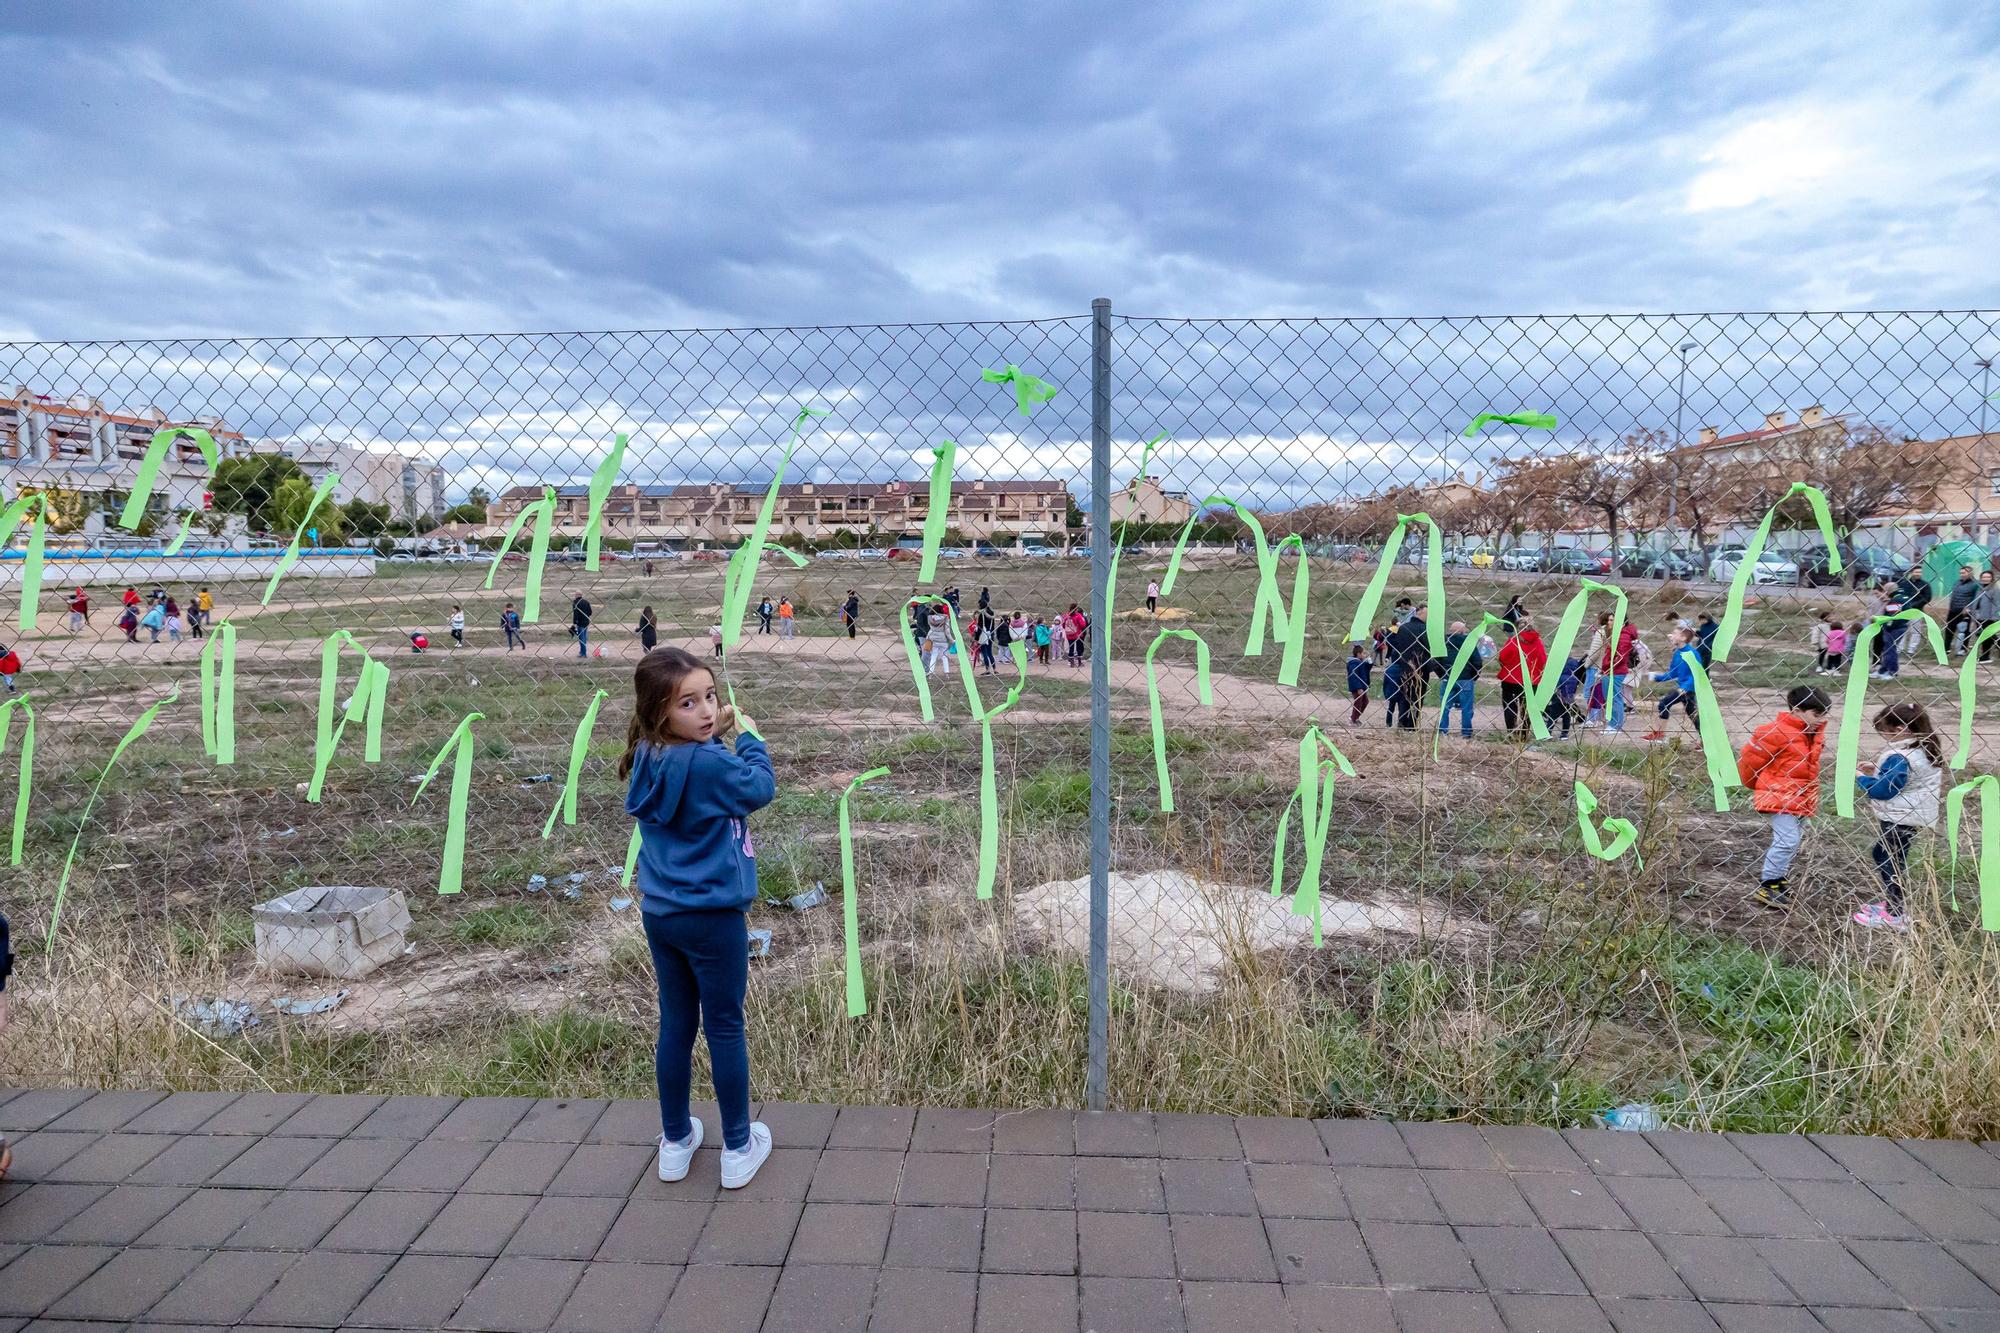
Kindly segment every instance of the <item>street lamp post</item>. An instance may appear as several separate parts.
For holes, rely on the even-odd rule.
[[[1980,400],[1978,412],[1978,431],[1975,442],[1975,463],[1976,473],[1972,496],[1971,530],[1975,541],[1979,541],[1983,493],[1992,485],[1986,468],[1984,447],[1987,430],[1987,405],[1990,399],[1990,387],[1993,357],[1976,359],[1974,364],[1981,369]]]
[[[1701,345],[1691,340],[1681,344],[1677,349],[1679,356],[1679,371],[1677,377],[1674,449],[1670,455],[1669,538],[1670,544],[1678,540],[1677,506],[1678,496],[1678,453],[1684,444],[1682,419],[1685,399],[1684,388],[1688,354]]]

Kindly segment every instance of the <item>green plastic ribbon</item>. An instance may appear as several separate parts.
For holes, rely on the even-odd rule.
[[[178,554],[186,542],[192,528],[193,516],[196,511],[191,508],[177,529],[176,534],[163,550],[163,556],[172,556]]]
[[[1554,431],[1559,424],[1558,419],[1553,413],[1524,412],[1520,413],[1501,413],[1485,412],[1479,414],[1464,428],[1462,435],[1468,438],[1473,436],[1489,423],[1511,424],[1519,427]]]
[[[294,532],[286,550],[272,574],[263,593],[260,605],[268,606],[281,580],[300,558],[300,545],[307,527],[311,525],[314,516],[339,482],[339,473],[329,472],[316,487],[306,512]]]
[[[1120,524],[1117,544],[1113,552],[1110,571],[1099,621],[1109,626],[1115,607],[1115,591],[1126,534],[1129,530],[1129,521]],[[1168,432],[1160,432],[1143,446],[1139,472],[1128,486],[1128,495],[1135,496],[1140,482],[1147,476],[1150,459],[1156,447],[1168,438]]]
[[[588,512],[584,536],[586,571],[599,572],[603,508],[621,468],[628,440],[627,433],[620,432],[615,435],[614,447],[593,473],[588,489]]]
[[[38,492],[19,497],[0,510],[0,550],[10,545],[15,532],[33,510],[28,542],[25,549],[17,627],[23,633],[34,631],[43,576],[47,519],[47,499],[45,493]]]
[[[1231,508],[1251,531],[1255,545],[1259,579],[1254,598],[1251,623],[1243,652],[1243,656],[1261,656],[1267,629],[1272,642],[1287,644],[1294,621],[1303,622],[1303,607],[1287,609],[1277,583],[1277,557],[1256,514],[1227,496],[1211,495],[1201,501],[1183,528],[1173,550],[1162,586],[1163,594],[1171,595],[1176,584],[1186,546],[1204,511],[1217,504]]]
[[[509,524],[500,547],[493,555],[483,588],[490,591],[504,557],[509,553],[523,526],[532,519],[534,523],[523,595],[522,623],[539,623],[540,617],[542,584],[557,497],[554,487],[545,486],[543,497],[524,506]]]
[[[934,707],[920,648],[916,641],[914,629],[910,622],[909,609],[921,603],[927,605],[942,603],[947,607],[946,616],[955,618],[955,614],[939,595],[932,594],[918,594],[907,599],[903,604],[900,617],[899,638],[903,644],[920,702],[921,717],[927,723],[935,720]]]
[[[1292,914],[1309,919],[1314,947],[1322,945],[1321,876],[1326,841],[1331,828],[1334,771],[1353,777],[1356,772],[1341,750],[1313,722],[1301,738],[1298,749],[1300,779],[1279,818],[1273,849],[1272,897],[1282,896],[1286,845],[1292,808],[1296,805],[1300,811],[1302,844],[1306,860],[1293,899]],[[1319,757],[1322,748],[1330,754],[1330,760]]]
[[[1949,664],[1943,634],[1936,622],[1920,609],[1911,608],[1891,614],[1874,617],[1863,629],[1853,649],[1836,745],[1835,800],[1838,815],[1845,818],[1855,817],[1855,778],[1858,771],[1860,732],[1868,687],[1869,648],[1885,626],[1897,620],[1915,620],[1925,628],[1936,659],[1941,666]]]
[[[997,877],[998,849],[998,798],[993,722],[1017,703],[1027,679],[1025,645],[1017,640],[1009,647],[1017,670],[1017,679],[1004,702],[988,710],[980,697],[971,651],[967,650],[955,614],[950,622],[953,637],[959,641],[958,659],[969,706],[981,732],[980,838],[976,897],[983,900],[991,898]]]
[[[1608,846],[1602,840],[1599,828],[1592,821],[1591,817],[1598,807],[1598,799],[1581,779],[1575,781],[1574,790],[1577,819],[1582,838],[1590,854],[1606,862],[1616,860],[1632,848],[1637,838],[1637,827],[1631,820],[1620,817],[1606,817],[1602,822],[1602,832],[1612,835]],[[1634,853],[1635,862],[1643,867],[1643,860]]]
[[[1711,681],[1697,654],[1689,657],[1694,684],[1697,726],[1712,790],[1714,807],[1717,812],[1725,812],[1730,808],[1727,790],[1742,785],[1738,774],[1733,746],[1728,734],[1725,720]]]
[[[1483,613],[1479,625],[1468,633],[1451,661],[1441,689],[1440,706],[1448,712],[1453,698],[1453,690],[1470,657],[1476,652],[1489,627],[1506,625],[1504,617]],[[1441,726],[1433,737],[1433,758],[1437,759],[1444,730]]]
[[[156,475],[172,442],[181,437],[189,438],[197,445],[212,476],[220,461],[220,449],[210,431],[195,427],[173,427],[153,434],[143,456],[130,493],[118,521],[119,526],[129,531],[136,530],[143,517],[156,480]]]
[[[805,424],[809,419],[828,415],[826,410],[802,407],[795,416],[787,443],[755,518],[751,535],[732,555],[725,570],[722,624],[725,651],[734,647],[741,638],[748,600],[758,571],[769,528],[773,518],[781,484]]]
[[[1003,370],[983,369],[982,374],[983,381],[996,384],[1009,383],[1013,384],[1019,415],[1030,416],[1034,407],[1053,398],[1057,391],[1054,386],[1021,370],[1012,363]]]
[[[1953,770],[1963,769],[1969,758],[1977,693],[1977,667],[1982,664],[1982,651],[1991,640],[2000,635],[2000,620],[1985,626],[1968,646],[1958,677],[1959,711],[1959,746],[1948,765]]]
[[[627,888],[632,886],[642,842],[641,830],[636,821],[630,835],[621,877],[621,886]]]
[[[1609,649],[1613,663],[1628,611],[1627,597],[1621,588],[1584,577],[1578,589],[1566,605],[1553,637],[1546,645],[1548,662],[1541,681],[1529,683],[1527,694],[1531,729],[1538,740],[1547,740],[1550,734],[1546,718],[1547,705],[1559,687],[1562,671],[1581,629],[1591,591],[1608,593],[1615,600]]]
[[[179,687],[176,683],[167,694],[144,711],[116,745],[92,789],[84,808],[66,858],[57,891],[45,940],[45,952],[52,946],[81,837],[103,785],[128,747],[147,731],[162,708],[178,699]]]
[[[235,757],[235,665],[237,630],[231,621],[225,620],[214,626],[198,658],[201,734],[204,752],[220,766],[233,765]]]
[[[544,841],[550,838],[559,813],[565,825],[576,825],[579,780],[597,715],[602,703],[608,696],[608,691],[599,688],[595,693],[573,735],[566,778],[560,797],[550,812],[542,833]]]
[[[1823,542],[1829,555],[1828,573],[1837,575],[1843,570],[1837,535],[1824,494],[1817,488],[1802,482],[1794,482],[1783,498],[1767,510],[1744,550],[1732,579],[1724,612],[1711,650],[1713,661],[1726,661],[1735,641],[1743,613],[1743,601],[1757,563],[1763,552],[1778,510],[1794,496],[1805,495],[1810,505]]]
[[[1408,524],[1421,522],[1428,530],[1427,589],[1428,605],[1426,611],[1427,636],[1430,655],[1436,659],[1444,655],[1444,621],[1446,610],[1443,577],[1443,550],[1441,529],[1427,512],[1400,514],[1378,561],[1376,570],[1359,603],[1348,633],[1348,642],[1363,641],[1372,630],[1371,622],[1386,588],[1387,582],[1401,548]]]
[[[919,581],[926,584],[934,579],[939,549],[947,526],[949,499],[957,444],[947,438],[942,446],[932,449],[933,461],[929,485],[928,507],[923,530]]]
[[[1980,798],[1980,850],[1978,862],[1978,880],[1981,908],[1981,928],[1987,931],[2000,931],[2000,778],[1992,774],[1982,774],[1950,789],[1946,800],[1947,828],[1953,884],[1951,907],[1956,912],[1956,871],[1960,853],[1959,829],[1965,797],[1976,789]]]
[[[858,916],[849,799],[861,784],[889,773],[889,767],[877,767],[860,774],[847,785],[838,801],[838,822],[843,892],[844,965],[847,1011],[850,1018],[867,1014],[867,1004],[858,935]]]
[[[1195,645],[1198,695],[1203,706],[1213,707],[1210,667],[1210,649],[1200,634],[1190,629],[1169,628],[1161,630],[1145,653],[1145,670],[1150,709],[1151,733],[1160,797],[1160,810],[1169,813],[1174,811],[1173,795],[1167,759],[1163,712],[1156,670],[1155,656],[1162,645],[1172,638],[1187,639]]]
[[[348,724],[357,714],[365,718],[364,763],[377,763],[380,758],[380,733],[389,673],[388,667],[372,658],[347,630],[336,630],[322,641],[313,771],[306,795],[308,803],[319,803],[325,776]],[[334,721],[338,652],[343,642],[364,656],[356,690],[343,708],[337,728]]]
[[[1289,545],[1296,550],[1292,596],[1285,615],[1287,631],[1283,643],[1278,680],[1280,684],[1294,687],[1298,685],[1305,643],[1308,636],[1309,564],[1302,537],[1297,534],[1289,534],[1278,542],[1272,549],[1273,581],[1279,552]]]
[[[26,818],[31,788],[35,742],[35,713],[27,695],[19,695],[0,704],[0,757],[4,757],[7,748],[13,713],[17,710],[23,715],[24,726],[10,842],[9,865],[19,867],[22,862]]]
[[[449,752],[454,758],[447,827],[438,886],[438,894],[455,894],[461,890],[466,829],[466,816],[474,748],[472,723],[485,717],[482,712],[470,712],[462,719],[432,761],[411,799],[412,807],[422,795]]]

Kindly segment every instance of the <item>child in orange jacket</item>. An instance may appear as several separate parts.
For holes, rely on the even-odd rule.
[[[1798,685],[1787,693],[1787,708],[1772,721],[1756,729],[1738,759],[1738,777],[1754,794],[1754,809],[1772,816],[1772,839],[1763,862],[1760,886],[1753,895],[1754,902],[1776,912],[1790,907],[1789,869],[1802,841],[1804,821],[1816,813],[1820,783],[1819,772],[1830,700],[1825,692],[1815,687]]]

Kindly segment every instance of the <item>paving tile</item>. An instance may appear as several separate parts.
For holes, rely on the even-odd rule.
[[[583,1143],[609,1105],[607,1101],[596,1099],[543,1099],[534,1103],[507,1134],[507,1140],[560,1143],[567,1146]]]
[[[1393,1287],[1474,1290],[1481,1286],[1466,1254],[1450,1227],[1367,1221],[1359,1225],[1383,1284]]]
[[[22,1135],[45,1128],[49,1123],[86,1101],[93,1095],[91,1091],[79,1089],[26,1089],[0,1104],[0,1131],[13,1135]]]
[[[1278,1276],[1262,1220],[1254,1217],[1178,1215],[1170,1223],[1177,1269],[1184,1281],[1225,1281],[1276,1282]]]
[[[381,1096],[366,1094],[327,1094],[314,1097],[269,1133],[277,1136],[314,1138],[348,1136],[387,1100]]]
[[[232,1188],[281,1188],[287,1186],[337,1143],[336,1139],[271,1138],[259,1140],[209,1177],[207,1183],[214,1186]]]
[[[1160,1112],[1153,1116],[1155,1134],[1161,1158],[1178,1159],[1217,1159],[1239,1161],[1243,1158],[1243,1147],[1236,1133],[1234,1119],[1223,1115]]]
[[[1078,1319],[1078,1287],[1076,1278],[989,1272],[979,1276],[976,1333],[1045,1333],[1049,1330],[1076,1328]]]
[[[1706,1179],[1691,1182],[1707,1204],[1739,1235],[1820,1238],[1828,1234],[1779,1184],[1770,1180]]]
[[[294,1188],[357,1190],[371,1189],[414,1145],[413,1140],[376,1138],[349,1138],[338,1142],[292,1182]]]
[[[1801,1181],[1787,1182],[1784,1187],[1797,1203],[1832,1235],[1844,1238],[1869,1239],[1920,1239],[1923,1233],[1917,1225],[1888,1205],[1871,1189],[1856,1181],[1837,1182]]]
[[[454,1254],[494,1257],[500,1254],[536,1201],[531,1197],[511,1195],[459,1195],[453,1197],[411,1246],[415,1252]]]
[[[104,1135],[41,1175],[41,1179],[58,1182],[115,1184],[122,1182],[178,1140],[172,1135],[132,1135],[113,1133]]]
[[[363,1138],[422,1139],[436,1129],[461,1102],[459,1098],[409,1095],[389,1096],[351,1131],[351,1137]]]
[[[1717,1326],[1697,1302],[1692,1302],[1613,1298],[1601,1301],[1601,1306],[1618,1333],[1718,1333]]]
[[[277,1193],[265,1207],[248,1220],[224,1242],[224,1248],[235,1249],[306,1251],[315,1247],[364,1196],[355,1192],[285,1190]]]
[[[1350,1214],[1333,1168],[1323,1165],[1252,1162],[1249,1167],[1251,1192],[1258,1211],[1265,1217],[1344,1218]]]
[[[812,1265],[847,1264],[880,1267],[884,1260],[894,1209],[888,1204],[806,1204],[785,1262]]]
[[[495,1261],[465,1298],[447,1327],[483,1330],[541,1330],[550,1327],[583,1274],[584,1264],[550,1259],[505,1256]]]
[[[399,1254],[413,1244],[448,1202],[448,1196],[437,1193],[393,1192],[379,1191],[365,1195],[318,1244],[321,1249],[341,1251],[369,1251]]]
[[[1078,1260],[1077,1224],[1075,1213],[1067,1210],[990,1208],[986,1212],[985,1238],[980,1267],[985,1271],[1054,1274],[1075,1274]]]
[[[661,1328],[676,1333],[757,1333],[765,1318],[779,1270],[768,1267],[701,1265],[684,1269],[671,1294]]]
[[[1789,1303],[1792,1298],[1787,1287],[1753,1249],[1737,1238],[1678,1235],[1659,1235],[1652,1239],[1694,1296],[1704,1301],[1775,1304]]]
[[[398,1259],[349,1317],[354,1325],[420,1329],[441,1329],[491,1264],[488,1258],[411,1254]]]
[[[646,1174],[657,1168],[657,1149],[652,1146],[602,1144],[577,1147],[551,1182],[546,1192],[556,1195],[578,1195],[615,1198],[625,1198]]]
[[[109,1192],[109,1186],[58,1184],[35,1184],[7,1197],[8,1201],[0,1209],[0,1242],[41,1242]],[[10,1190],[15,1183],[10,1176]]]
[[[1704,1306],[1705,1311],[1725,1333],[1825,1333],[1825,1326],[1809,1311],[1802,1307],[1709,1302]]]
[[[155,1186],[116,1186],[53,1232],[51,1238],[62,1243],[82,1243],[121,1246],[131,1245],[144,1233],[177,1207],[193,1192],[187,1187]]]
[[[1612,1326],[1595,1299],[1570,1295],[1502,1294],[1494,1298],[1502,1319],[1511,1333],[1612,1333]]]
[[[1542,1175],[1524,1174],[1513,1177],[1514,1184],[1545,1225],[1552,1228],[1631,1229],[1635,1225],[1598,1178],[1588,1175]]]
[[[112,1247],[43,1245],[32,1249],[9,1264],[0,1285],[0,1315],[33,1316],[55,1303],[119,1254]]]
[[[1768,1176],[1777,1180],[1810,1179],[1834,1180],[1847,1178],[1847,1169],[1804,1136],[1784,1134],[1730,1133],[1724,1136]]]
[[[1855,1178],[1869,1182],[1938,1183],[1938,1177],[1920,1161],[1892,1140],[1867,1135],[1809,1135],[1812,1142],[1838,1161]]]
[[[60,1165],[97,1142],[102,1136],[90,1134],[57,1134],[34,1132],[23,1136],[8,1130],[14,1161],[9,1176],[9,1181],[26,1182],[49,1180]]]
[[[301,1256],[296,1254],[253,1251],[220,1251],[209,1256],[146,1313],[151,1319],[173,1323],[210,1323],[228,1325],[241,1323],[249,1311]]]
[[[1407,1122],[1398,1124],[1397,1128],[1417,1165],[1426,1168],[1460,1170],[1497,1170],[1502,1165],[1475,1125],[1450,1122]]]
[[[996,1112],[982,1109],[928,1108],[919,1109],[908,1147],[914,1151],[987,1153],[991,1151]]]
[[[1952,1187],[1883,1182],[1874,1187],[1874,1192],[1932,1239],[1974,1242],[2000,1242],[2000,1218],[1978,1205],[1969,1193]]]
[[[915,1108],[842,1106],[838,1111],[825,1146],[830,1149],[864,1149],[900,1152],[908,1150],[916,1116]]]
[[[454,1108],[427,1137],[433,1139],[496,1142],[506,1138],[535,1104],[535,1099],[524,1097],[469,1098]]]
[[[1489,1292],[1583,1295],[1586,1288],[1548,1232],[1539,1226],[1459,1227],[1458,1240],[1472,1260],[1474,1268]]]
[[[1934,1333],[1935,1329],[1950,1326],[1942,1322],[1933,1325],[1914,1313],[1904,1310],[1822,1308],[1814,1311],[1828,1333]]]
[[[1391,1121],[1344,1119],[1323,1119],[1312,1122],[1327,1151],[1329,1161],[1337,1166],[1407,1167],[1414,1164],[1404,1140]]]
[[[1285,1283],[1326,1284],[1341,1286],[1371,1286],[1377,1283],[1377,1274],[1357,1225],[1349,1221],[1312,1219],[1267,1219],[1264,1226],[1280,1279]]]
[[[1758,1178],[1762,1173],[1756,1165],[1721,1135],[1676,1131],[1647,1132],[1643,1137],[1684,1178],[1709,1177]]]
[[[232,1092],[175,1092],[159,1100],[122,1126],[127,1132],[143,1133],[194,1134],[243,1094]]]
[[[1184,1319],[1188,1333],[1234,1333],[1246,1329],[1268,1329],[1289,1321],[1290,1317],[1282,1287],[1275,1283],[1197,1281],[1183,1283]]]
[[[506,1141],[495,1145],[460,1188],[467,1193],[514,1194],[540,1194],[545,1193],[577,1148],[573,1144],[532,1141]]]
[[[1686,1182],[1676,1179],[1663,1179],[1635,1176],[1603,1177],[1603,1183],[1641,1230],[1653,1233],[1727,1234],[1729,1229]]]
[[[1084,1328],[1094,1333],[1181,1333],[1186,1327],[1182,1317],[1180,1286],[1173,1278],[1102,1276],[1085,1276],[1080,1283],[1080,1317]]]
[[[978,1270],[980,1264],[985,1214],[979,1209],[944,1207],[896,1207],[885,1258],[885,1266],[945,1270]]]
[[[1415,1170],[1345,1166],[1336,1169],[1336,1174],[1352,1215],[1357,1219],[1406,1222],[1443,1222],[1443,1214],[1430,1195],[1421,1175]]]
[[[314,1099],[309,1093],[247,1093],[233,1100],[200,1127],[200,1132],[210,1134],[266,1135],[270,1133]]]
[[[47,1123],[43,1128],[51,1132],[108,1133],[119,1130],[135,1117],[164,1098],[165,1093],[154,1091],[113,1090],[98,1092]]]
[[[872,1307],[876,1274],[873,1268],[848,1265],[817,1266],[804,1264],[787,1264],[780,1274],[762,1329],[764,1333],[865,1333]]]
[[[1380,1289],[1327,1287],[1293,1284],[1285,1288],[1288,1307],[1298,1333],[1398,1333],[1388,1293]]]
[[[1564,1140],[1581,1157],[1592,1172],[1601,1176],[1672,1176],[1676,1174],[1670,1164],[1655,1151],[1642,1135],[1625,1132],[1572,1128],[1560,1131]]]
[[[1253,1162],[1307,1164],[1325,1163],[1327,1159],[1325,1145],[1310,1121],[1287,1117],[1237,1117],[1235,1123],[1237,1137],[1242,1146],[1244,1159]]]
[[[199,1188],[136,1239],[139,1245],[210,1249],[219,1248],[250,1219],[277,1197],[275,1190]],[[0,1209],[0,1223],[4,1223],[8,1213]]]
[[[1076,1215],[1080,1274],[1087,1276],[1172,1279],[1176,1276],[1169,1221],[1165,1214],[1101,1212],[1083,1212]]]
[[[1257,1202],[1251,1190],[1246,1165],[1239,1161],[1205,1160],[1168,1160],[1160,1163],[1167,1209],[1175,1213],[1228,1214],[1251,1215],[1257,1213]]]
[[[904,1155],[897,1151],[828,1149],[820,1155],[807,1197],[813,1201],[840,1202],[894,1202]]]
[[[1480,1132],[1503,1166],[1510,1171],[1529,1172],[1584,1172],[1589,1168],[1556,1130],[1534,1126],[1484,1126]]]
[[[1909,1305],[1920,1309],[1939,1308],[2000,1310],[2000,1295],[1996,1293],[1941,1246],[1927,1241],[1851,1241],[1846,1248]]]
[[[383,1253],[341,1252],[317,1252],[304,1255],[250,1311],[249,1319],[273,1324],[331,1328],[338,1326],[373,1289],[400,1256]]]
[[[677,1201],[632,1199],[627,1202],[597,1251],[597,1260],[682,1265],[690,1260],[711,1208],[711,1204]]]
[[[623,1199],[587,1197],[547,1197],[537,1200],[504,1249],[503,1255],[583,1261],[592,1259],[625,1205]]]
[[[1896,1307],[1902,1303],[1836,1240],[1755,1239],[1748,1242],[1801,1302],[1814,1307],[1829,1305]]]
[[[988,1174],[988,1159],[977,1154],[912,1152],[904,1158],[896,1202],[909,1205],[948,1205],[979,1207],[985,1203]]]
[[[174,1185],[193,1186],[203,1184],[260,1140],[251,1136],[190,1134],[176,1139],[161,1152],[127,1178],[129,1184]]]
[[[1429,1170],[1420,1172],[1430,1193],[1448,1220],[1457,1225],[1511,1226],[1535,1225],[1538,1219],[1508,1174],[1496,1171],[1470,1171]]]
[[[1070,1156],[1076,1152],[1075,1112],[1055,1109],[1037,1109],[1003,1113],[993,1126],[993,1152],[1000,1153]]]
[[[662,1119],[661,1106],[657,1100],[618,1099],[610,1101],[584,1141],[589,1144],[656,1145],[662,1133]],[[710,1144],[719,1143],[719,1137],[710,1136],[709,1131],[720,1127],[704,1124],[704,1142]]]
[[[564,1333],[644,1333],[658,1326],[681,1270],[674,1266],[618,1263],[588,1264],[552,1326]]]
[[[764,1103],[758,1116],[772,1132],[774,1142],[789,1146],[818,1149],[826,1146],[836,1118],[837,1108],[828,1105],[795,1103]]]
[[[1041,1155],[1010,1155],[996,1155],[991,1161],[988,1178],[986,1203],[990,1207],[1071,1209],[1075,1202],[1072,1158]]]
[[[414,1144],[377,1182],[376,1188],[385,1191],[454,1191],[461,1188],[495,1146],[489,1142],[432,1138]]]
[[[808,1196],[822,1153],[814,1149],[775,1148],[750,1183],[740,1188],[724,1191],[719,1189],[719,1153],[712,1158],[718,1178],[708,1191],[710,1198],[719,1195],[719,1202],[726,1204],[741,1202],[779,1199],[802,1201]],[[640,1175],[641,1184],[657,1179],[650,1165]],[[953,1156],[974,1156],[967,1154],[957,1154]]]
[[[1079,1157],[1074,1161],[1077,1208],[1098,1211],[1163,1211],[1166,1205],[1159,1164],[1154,1158],[1107,1157]]]
[[[130,1320],[139,1317],[209,1256],[200,1251],[161,1249],[128,1249],[114,1256],[47,1309],[49,1317],[85,1320]]]
[[[1638,1232],[1601,1230],[1558,1230],[1552,1234],[1591,1294],[1602,1297],[1636,1297],[1685,1298],[1691,1295],[1648,1238]]]
[[[973,1333],[977,1303],[977,1275],[971,1272],[885,1268],[877,1279],[870,1333]]]
[[[1154,1158],[1159,1156],[1159,1145],[1151,1114],[1127,1112],[1084,1112],[1078,1114],[1074,1124],[1076,1151],[1080,1156],[1132,1156]]]
[[[1404,1290],[1391,1292],[1390,1300],[1400,1327],[1408,1333],[1432,1330],[1444,1333],[1507,1333],[1492,1299],[1484,1294],[1453,1291]]]
[[[782,1265],[804,1207],[800,1202],[775,1200],[719,1205],[711,1211],[692,1258],[695,1264],[744,1265]]]
[[[1899,1145],[1940,1177],[1959,1187],[2000,1188],[2000,1156],[1979,1145],[1959,1140],[1929,1140],[1901,1139]]]

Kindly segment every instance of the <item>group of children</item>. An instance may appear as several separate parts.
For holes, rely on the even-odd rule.
[[[989,589],[981,589],[978,607],[953,631],[955,622],[961,613],[954,588],[937,598],[914,597],[908,607],[908,630],[923,655],[927,675],[949,674],[961,640],[971,646],[983,674],[999,674],[1002,659],[1009,657],[1016,642],[1023,645],[1028,657],[1040,665],[1051,665],[1055,647],[1061,645],[1066,664],[1075,669],[1087,661],[1092,625],[1089,615],[1076,602],[1054,617],[1038,616],[1031,620],[1020,609],[1001,614],[992,608]]]
[[[150,631],[150,642],[158,643],[164,631],[170,642],[181,642],[184,630],[191,639],[204,638],[207,625],[213,624],[213,599],[210,589],[204,586],[187,599],[186,606],[163,588],[157,585],[143,601],[135,586],[128,586],[122,595],[121,613],[116,623],[128,642],[138,642],[137,633],[141,627]],[[83,588],[77,586],[67,600],[70,630],[75,631],[89,624],[89,599]]]

